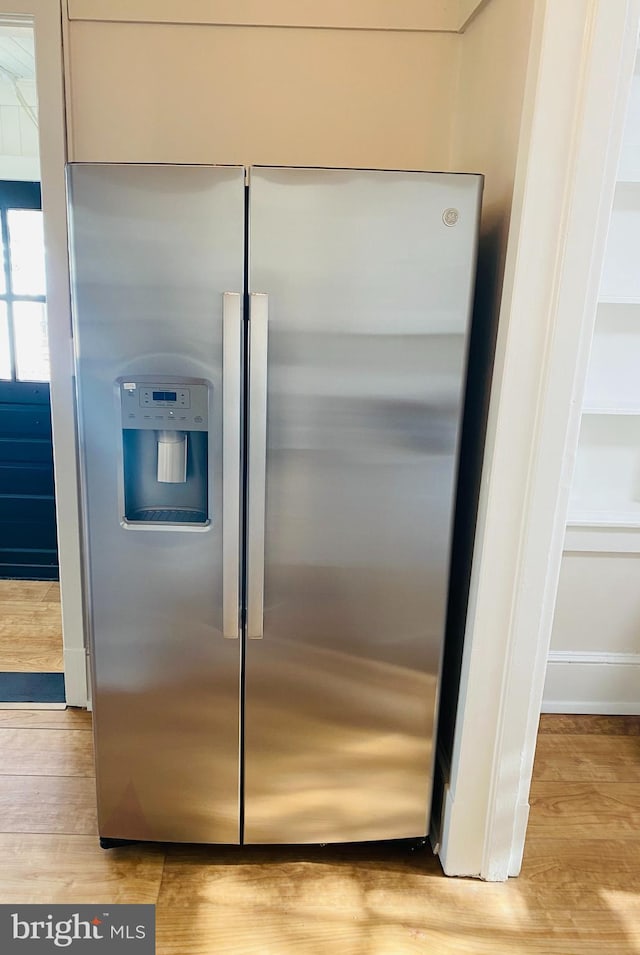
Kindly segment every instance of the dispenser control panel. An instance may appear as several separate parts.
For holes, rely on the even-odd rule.
[[[175,390],[157,390],[146,387],[139,390],[139,403],[141,407],[166,407],[170,409],[183,408],[189,409],[190,405],[190,390],[186,388]]]
[[[204,431],[208,430],[209,386],[201,380],[196,379],[170,382],[159,379],[118,379],[123,429]]]

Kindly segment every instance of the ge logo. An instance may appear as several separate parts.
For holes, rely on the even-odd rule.
[[[442,218],[445,225],[449,227],[452,227],[456,225],[459,219],[459,211],[455,208],[448,208],[444,210]]]

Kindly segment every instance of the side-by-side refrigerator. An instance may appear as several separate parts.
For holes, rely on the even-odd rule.
[[[428,830],[436,709],[444,633],[454,499],[482,179],[472,175],[302,168],[73,164],[69,168],[73,316],[77,371],[87,621],[92,679],[100,837],[106,847],[122,839],[227,843],[323,843],[424,837]]]

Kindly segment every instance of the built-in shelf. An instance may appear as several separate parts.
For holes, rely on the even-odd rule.
[[[586,415],[635,415],[640,414],[640,406],[597,406],[585,405],[581,412]]]
[[[609,231],[584,400],[580,435],[574,471],[565,541],[565,551],[574,551],[640,554],[640,53],[634,75]]]
[[[586,510],[581,511],[577,510],[570,511],[567,523],[567,527],[610,528],[624,529],[629,528],[636,528],[640,530],[640,510],[634,515],[624,511]]]
[[[640,247],[640,190],[635,182],[622,182],[617,185],[611,217],[599,299],[606,302],[640,302],[640,269],[638,265],[638,251]]]
[[[596,526],[640,527],[640,415],[584,415],[582,421],[571,492],[569,512],[569,523]]]
[[[631,527],[597,526],[575,523],[567,526],[564,545],[565,552],[618,553],[636,554],[640,552],[640,528]]]
[[[610,222],[596,318],[594,326],[564,542],[545,695],[547,700],[570,700],[574,712],[638,712],[638,629],[640,588],[640,51],[632,84],[632,92]],[[628,710],[620,700],[631,700]]]
[[[618,170],[618,181],[640,181],[640,57],[636,62],[636,68],[633,79],[624,136]]]
[[[621,304],[601,303],[598,307],[586,386],[583,412],[589,414],[636,414],[640,412],[640,304]]]

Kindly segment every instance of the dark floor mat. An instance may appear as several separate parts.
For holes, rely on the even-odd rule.
[[[0,672],[0,703],[65,703],[65,693],[64,674],[57,672],[38,673],[34,672]]]

